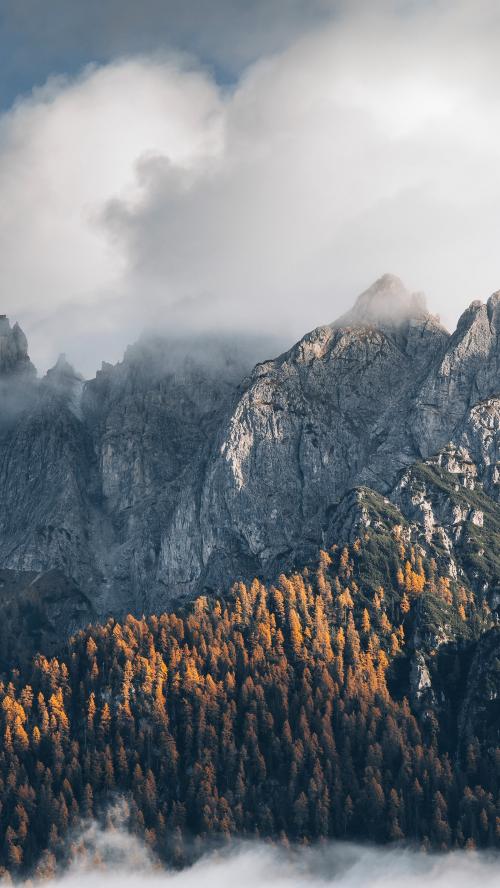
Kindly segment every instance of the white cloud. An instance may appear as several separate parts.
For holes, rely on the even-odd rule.
[[[332,843],[310,849],[294,848],[287,852],[268,845],[253,843],[237,843],[221,851],[204,854],[194,865],[177,872],[164,870],[154,861],[138,840],[120,830],[102,831],[92,824],[81,837],[72,841],[73,847],[80,848],[80,862],[54,881],[44,881],[39,884],[45,888],[163,888],[213,888],[288,888],[400,888],[403,884],[409,888],[469,888],[475,884],[486,888],[497,888],[499,856],[483,852],[454,852],[444,855],[434,855],[399,849],[379,848],[339,843]]]
[[[124,60],[102,68],[90,67],[74,82],[55,77],[29,99],[21,101],[0,119],[0,251],[4,310],[25,322],[37,357],[44,362],[54,356],[54,349],[63,350],[65,340],[76,348],[78,336],[84,337],[79,357],[85,359],[85,350],[101,335],[105,352],[107,337],[123,346],[120,295],[126,279],[126,257],[103,229],[100,220],[105,204],[116,195],[131,200],[141,186],[141,164],[159,155],[168,158],[179,175],[218,152],[221,135],[220,97],[216,88],[203,73],[183,68],[179,62]]]
[[[500,106],[495,88],[500,39],[500,10],[494,0],[418,5],[401,13],[391,3],[357,4],[273,57],[264,58],[247,70],[231,93],[217,86],[207,71],[189,69],[183,61],[139,58],[124,60],[87,71],[75,81],[55,80],[0,119],[0,249],[5,309],[28,327],[35,360],[43,364],[64,348],[86,372],[102,357],[114,358],[143,325],[280,328],[293,337],[344,312],[356,294],[386,270],[401,275],[410,287],[427,291],[430,305],[450,324],[472,299],[485,298],[500,285],[500,169],[497,156],[500,137]]]

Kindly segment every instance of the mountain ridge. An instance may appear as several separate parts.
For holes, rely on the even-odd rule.
[[[350,490],[363,485],[390,497],[400,475],[419,461],[433,457],[462,433],[477,405],[500,393],[499,294],[467,308],[452,335],[426,309],[422,298],[408,292],[399,279],[386,274],[360,296],[353,310],[332,324],[316,328],[276,358],[255,365],[233,345],[224,358],[224,345],[216,340],[208,349],[199,342],[187,355],[183,342],[169,345],[160,338],[131,346],[120,365],[104,365],[93,380],[84,382],[63,358],[39,383],[28,369],[26,406],[12,422],[0,447],[0,566],[13,570],[61,570],[92,602],[98,614],[151,611],[176,598],[218,588],[238,577],[270,577],[316,550],[332,525],[332,516]],[[23,366],[28,362],[26,339],[3,322],[20,346]],[[27,478],[24,468],[27,464],[38,468]]]

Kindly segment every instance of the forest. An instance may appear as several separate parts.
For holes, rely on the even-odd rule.
[[[107,804],[120,797],[126,804],[128,828],[143,839],[157,858],[179,868],[206,842],[228,842],[233,835],[307,844],[333,837],[408,844],[428,849],[481,848],[500,846],[499,772],[500,754],[496,724],[483,720],[475,734],[464,728],[459,716],[464,670],[470,669],[479,636],[487,629],[498,640],[488,607],[475,592],[440,574],[436,563],[406,541],[396,526],[381,542],[369,531],[346,547],[320,551],[317,562],[266,585],[256,578],[251,584],[236,583],[227,595],[201,597],[159,615],[94,625],[74,635],[54,657],[39,653],[5,671],[0,682],[0,874],[4,877],[49,876],[78,853],[78,826],[90,818],[105,818]],[[410,676],[417,632],[436,691],[412,692]],[[449,637],[444,645],[436,643],[437,626],[447,626]]]

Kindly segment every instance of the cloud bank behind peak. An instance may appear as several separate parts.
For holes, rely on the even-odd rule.
[[[318,324],[329,322],[350,307],[358,294],[387,268],[401,276],[408,288],[427,292],[429,308],[451,326],[467,303],[498,288],[500,265],[498,258],[500,181],[496,147],[500,136],[500,110],[494,85],[500,41],[500,12],[493,0],[476,3],[420,4],[402,14],[397,3],[355,4],[277,52],[254,61],[231,87],[218,84],[209,70],[186,56],[153,54],[125,57],[85,68],[77,77],[55,77],[0,116],[0,258],[3,266],[1,311],[18,318],[29,336],[33,361],[44,370],[62,350],[77,368],[90,375],[103,358],[114,360],[142,330],[276,332],[292,340]]]

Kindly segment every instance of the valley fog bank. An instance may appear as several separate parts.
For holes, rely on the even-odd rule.
[[[230,888],[237,884],[240,888],[328,888],[374,888],[382,885],[386,888],[400,888],[403,884],[412,888],[450,888],[467,888],[480,884],[485,888],[496,888],[499,883],[499,856],[483,852],[455,852],[439,855],[399,848],[381,849],[346,843],[331,843],[319,848],[293,848],[286,850],[257,843],[236,843],[232,849],[204,854],[195,864],[179,872],[161,870],[151,857],[148,850],[134,837],[120,830],[101,830],[94,824],[82,835],[81,842],[85,849],[84,863],[72,866],[62,877],[34,882],[47,888],[145,888],[157,888],[170,885],[174,888]]]

